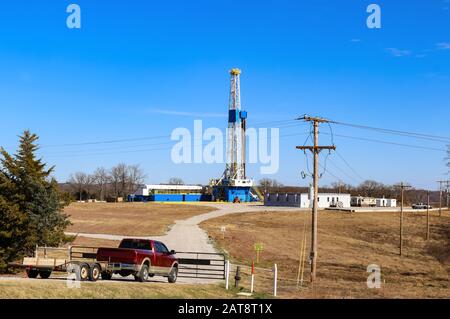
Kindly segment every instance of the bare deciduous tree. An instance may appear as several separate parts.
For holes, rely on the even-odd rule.
[[[144,181],[146,177],[146,175],[143,170],[139,165],[130,165],[127,170],[128,172],[128,192],[131,193],[135,193],[137,189]]]
[[[110,177],[107,170],[105,168],[101,167],[96,169],[93,175],[94,181],[97,187],[97,191],[99,195],[100,201],[104,201],[107,196],[107,186],[110,180]]]
[[[122,193],[122,189],[123,190],[121,181],[122,181],[124,173],[125,175],[126,173],[126,169],[123,164],[119,164],[119,165],[113,167],[110,172],[111,184],[113,190],[113,194],[115,198],[119,198]]]
[[[90,182],[90,180],[89,176],[85,173],[81,172],[78,172],[71,175],[68,182],[78,195],[78,199],[81,201],[83,198],[83,193],[88,193],[87,189]]]
[[[183,185],[184,183],[184,182],[181,178],[175,177],[171,178],[170,179],[168,182],[169,185]]]
[[[261,187],[265,193],[268,192],[270,192],[278,189],[284,186],[283,185],[283,184],[274,179],[264,178],[259,181],[259,187]]]

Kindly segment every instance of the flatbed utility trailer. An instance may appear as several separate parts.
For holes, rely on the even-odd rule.
[[[70,246],[67,248],[38,247],[37,246],[33,257],[25,257],[21,263],[10,263],[9,267],[26,269],[25,270],[29,278],[37,278],[38,276],[43,279],[48,279],[53,272],[66,272],[70,275],[75,273],[75,279],[79,281],[98,281],[100,277],[104,280],[110,280],[114,271],[128,270],[135,265],[127,265],[115,263],[97,261],[97,253],[98,247],[76,246]]]

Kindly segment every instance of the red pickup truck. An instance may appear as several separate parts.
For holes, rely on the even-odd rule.
[[[162,243],[154,240],[130,239],[123,239],[118,248],[99,248],[97,252],[97,262],[106,262],[108,266],[106,269],[102,269],[101,276],[103,280],[110,280],[113,274],[119,274],[124,277],[134,275],[136,281],[143,282],[156,275],[163,276],[168,278],[169,283],[175,283],[178,276],[178,261],[175,256],[175,251],[169,251],[167,247]]]

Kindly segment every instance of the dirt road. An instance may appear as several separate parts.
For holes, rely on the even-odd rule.
[[[163,236],[154,236],[136,237],[144,239],[152,239],[164,242],[169,248],[177,251],[194,252],[214,253],[216,251],[209,239],[207,234],[198,226],[202,222],[214,218],[230,214],[261,211],[291,211],[300,210],[297,208],[275,207],[265,207],[259,204],[241,204],[211,203],[206,204],[216,209],[215,211],[195,216],[185,220],[180,220],[175,223],[167,234]],[[129,237],[137,238],[134,236],[129,236],[126,234],[120,235],[100,234],[78,233],[66,233],[69,235],[76,235],[80,237],[84,237],[97,239],[118,240]]]
[[[275,207],[265,207],[260,204],[244,204],[208,203],[207,205],[216,209],[215,211],[199,215],[183,220],[176,221],[167,234],[163,236],[147,236],[143,237],[129,236],[125,234],[121,235],[101,234],[77,233],[66,233],[69,235],[75,235],[82,237],[97,239],[115,240],[119,241],[126,237],[158,240],[165,243],[169,248],[179,252],[192,252],[213,253],[217,252],[213,245],[209,239],[207,233],[199,227],[199,224],[207,220],[226,215],[239,213],[263,211],[293,211],[300,210],[297,208]],[[184,278],[179,278],[179,283],[211,283],[211,280]]]

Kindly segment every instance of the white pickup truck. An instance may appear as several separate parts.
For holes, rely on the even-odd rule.
[[[418,204],[413,204],[412,207],[414,209],[430,209],[432,208],[431,205],[429,205],[422,203],[416,203]]]

